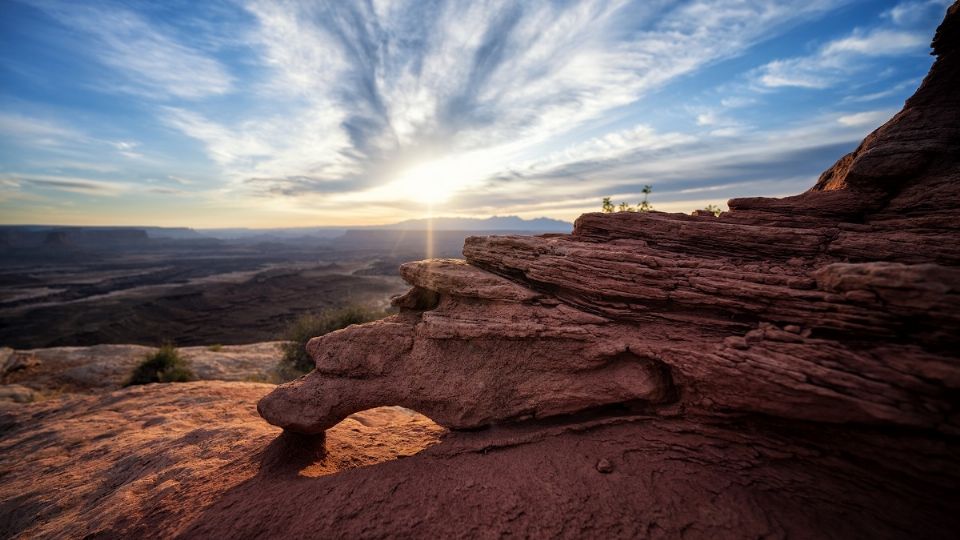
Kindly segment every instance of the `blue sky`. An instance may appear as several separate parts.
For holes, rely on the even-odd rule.
[[[501,214],[568,219],[597,208],[603,195],[636,203],[643,185],[652,183],[654,209],[686,212],[741,196],[783,196],[807,190],[819,173],[899,109],[932,64],[928,43],[950,0],[859,1],[855,0],[525,1],[356,1],[306,2],[180,1],[148,2],[0,1],[0,223],[272,227],[385,223],[434,214],[482,217]]]

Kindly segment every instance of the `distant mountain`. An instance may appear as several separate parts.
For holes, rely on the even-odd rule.
[[[389,225],[360,227],[351,227],[351,229],[423,230],[429,229],[451,231],[519,231],[542,232],[559,232],[566,233],[572,231],[572,223],[549,218],[524,219],[517,216],[494,216],[485,219],[475,218],[439,217],[428,219],[412,219]]]

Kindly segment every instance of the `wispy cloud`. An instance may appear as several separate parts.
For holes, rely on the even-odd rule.
[[[885,90],[859,95],[848,96],[842,101],[845,103],[859,103],[879,100],[897,95],[902,95],[905,90],[916,89],[922,80],[918,78],[912,78],[901,82]]]
[[[96,5],[84,2],[65,2],[54,0],[28,0],[30,4],[41,9],[71,30],[82,32],[92,37],[94,46],[89,52],[100,62],[112,68],[123,77],[124,83],[113,86],[117,90],[145,94],[155,97],[174,97],[192,99],[227,93],[232,87],[232,78],[224,66],[214,58],[179,42],[171,32],[165,30],[155,23],[149,23],[136,13],[118,4]]]
[[[555,3],[488,2],[379,2],[370,4],[343,2],[252,2],[247,5],[257,24],[251,35],[267,77],[254,88],[277,105],[272,114],[219,120],[183,106],[163,112],[165,123],[202,142],[210,156],[238,186],[253,186],[273,194],[332,193],[347,189],[360,191],[394,181],[409,168],[427,166],[433,155],[463,161],[465,170],[479,153],[506,172],[556,150],[562,137],[620,107],[631,104],[650,91],[710,63],[739,54],[754,43],[799,20],[835,7],[833,1],[699,0],[678,4],[622,1]],[[580,145],[575,151],[603,159],[620,144],[617,134]],[[474,174],[466,169],[462,175],[442,181],[466,183]]]
[[[178,176],[172,175],[168,175],[167,178],[172,181],[180,185],[190,185],[194,183],[194,181],[190,179]]]
[[[856,32],[852,35],[826,44],[816,54],[809,56],[773,61],[758,70],[757,79],[761,85],[772,88],[789,86],[818,89],[828,87],[843,80],[854,72],[866,68],[863,64],[854,59],[858,56],[881,56],[902,54],[915,51],[929,43],[929,37],[922,33],[885,29],[878,29],[867,32]]]
[[[872,67],[868,60],[877,58],[925,52],[930,40],[927,29],[918,24],[931,16],[936,17],[948,2],[940,0],[902,2],[886,12],[873,28],[855,28],[850,34],[823,44],[811,55],[775,60],[753,71],[754,79],[760,86],[769,88],[790,87],[821,89],[832,86]]]
[[[916,24],[931,16],[937,17],[942,16],[944,9],[951,4],[954,0],[910,0],[899,3],[884,14],[895,24],[903,26]]]
[[[64,125],[57,121],[31,117],[16,113],[0,112],[0,136],[23,141],[28,141],[34,144],[49,145],[55,146],[71,142],[86,141],[90,139],[87,135],[71,127]]]
[[[154,188],[149,188],[145,191],[152,193],[164,195],[185,195],[189,193],[185,191],[180,189],[173,188],[159,187],[152,187]]]
[[[116,196],[131,190],[131,186],[123,183],[117,183],[79,177],[29,174],[9,173],[0,173],[0,184],[10,188],[16,188],[20,189],[27,187],[64,191],[88,195],[107,196]]]
[[[896,113],[896,110],[889,109],[885,110],[864,111],[850,114],[842,115],[836,120],[841,124],[845,126],[868,126],[877,126],[889,119]]]
[[[19,147],[77,159],[69,159],[65,161],[59,159],[48,161],[45,166],[80,169],[99,172],[107,172],[116,170],[117,166],[106,163],[90,163],[80,160],[89,158],[91,154],[104,156],[103,151],[109,148],[116,155],[133,160],[144,160],[144,154],[133,150],[140,146],[139,142],[130,140],[120,141],[98,138],[85,131],[56,120],[0,111],[0,140],[12,147]]]

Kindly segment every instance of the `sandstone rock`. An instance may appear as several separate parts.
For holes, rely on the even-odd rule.
[[[935,66],[903,110],[830,168],[808,192],[783,199],[735,199],[721,216],[644,213],[584,214],[569,235],[468,237],[462,262],[435,260],[406,265],[401,274],[414,288],[396,301],[400,314],[314,339],[308,346],[317,370],[268,394],[257,410],[269,423],[300,433],[319,434],[355,411],[382,405],[403,405],[455,430],[489,428],[476,434],[454,433],[427,454],[450,452],[462,441],[486,440],[484,448],[508,448],[495,462],[501,472],[523,464],[550,478],[547,482],[522,479],[510,488],[493,488],[500,499],[514,493],[517,504],[506,509],[497,498],[477,502],[477,507],[539,516],[495,529],[512,535],[687,536],[863,537],[948,536],[957,525],[960,418],[960,137],[960,3],[954,3],[935,37]],[[561,484],[581,504],[570,518],[540,507],[541,499],[565,508],[567,495],[544,495],[544,486]],[[489,478],[479,466],[457,456],[448,473],[459,479]],[[590,442],[550,425],[582,426],[599,417],[616,420],[590,431]],[[461,519],[473,505],[459,501],[432,506]],[[592,475],[561,469],[574,452]],[[609,489],[619,497],[595,507],[589,496]],[[616,474],[597,475],[602,458],[616,464]],[[544,515],[554,516],[572,527],[544,525]],[[433,522],[425,531],[442,535],[449,530]],[[713,509],[693,516],[684,512],[690,507]],[[377,507],[399,511],[392,498]],[[562,458],[549,452],[561,448],[571,453]]]
[[[258,527],[278,531],[294,525],[289,514],[303,511],[319,500],[267,498],[245,493],[265,477],[278,494],[293,495],[292,488],[318,485],[335,473],[411,455],[437,442],[444,430],[420,415],[397,408],[379,408],[349,418],[319,440],[291,437],[277,439],[280,430],[264,424],[254,412],[254,402],[271,389],[272,385],[237,382],[198,382],[139,386],[92,396],[72,395],[0,410],[0,538],[64,538],[140,536],[168,538],[200,524],[219,527],[215,537],[250,538]],[[245,507],[220,524],[202,519],[218,500],[225,500],[242,492],[261,509],[253,514]],[[316,536],[307,525],[293,536]]]
[[[887,425],[960,436],[960,308],[960,228],[955,224],[960,202],[960,54],[952,37],[959,8],[954,5],[936,40],[937,62],[903,110],[829,170],[809,192],[792,198],[731,200],[729,212],[716,216],[632,212],[583,214],[569,235],[470,237],[463,248],[466,261],[432,260],[404,265],[400,273],[414,288],[396,302],[402,313],[381,321],[328,334],[308,344],[318,369],[304,378],[280,387],[258,404],[262,416],[275,425],[305,433],[319,433],[353,412],[380,405],[400,405],[420,411],[446,427],[461,429],[567,414],[621,404],[696,415],[762,414],[817,422]]]
[[[425,419],[397,409],[379,409],[349,418],[322,436],[284,435],[255,416],[253,405],[271,386],[233,381],[147,385],[94,396],[68,396],[0,411],[0,538],[148,537],[153,538],[489,538],[509,536],[540,538],[756,538],[952,538],[960,523],[956,511],[956,447],[946,440],[932,441],[915,431],[883,432],[757,416],[737,419],[650,416],[622,411],[550,422],[532,422],[447,434]]]

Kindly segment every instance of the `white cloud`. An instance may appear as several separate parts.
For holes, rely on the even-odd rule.
[[[90,140],[87,135],[73,128],[52,120],[37,118],[15,113],[0,112],[0,135],[14,139],[27,140],[34,144],[56,146],[64,143]]]
[[[699,126],[709,126],[717,124],[719,120],[716,112],[712,111],[708,111],[703,113],[698,114],[696,118],[696,124]]]
[[[696,138],[691,135],[679,133],[659,133],[645,125],[639,125],[631,128],[610,133],[576,144],[533,161],[510,168],[521,173],[534,173],[539,171],[562,168],[586,162],[610,161],[641,152],[648,152],[666,149],[694,142]]]
[[[185,195],[189,194],[189,192],[175,188],[157,187],[152,188],[148,188],[146,191],[157,194],[166,195]]]
[[[874,101],[890,97],[904,94],[905,90],[914,90],[919,86],[921,79],[914,79],[912,78],[901,82],[885,90],[861,95],[848,96],[842,101],[845,103],[858,103]]]
[[[87,132],[51,119],[34,117],[16,113],[0,112],[0,139],[5,139],[8,145],[37,150],[59,156],[68,156],[73,159],[65,161],[57,159],[45,164],[46,167],[61,167],[83,169],[102,172],[106,169],[115,170],[115,165],[105,163],[92,164],[81,161],[89,158],[91,154],[101,154],[105,148],[109,148],[118,155],[129,159],[144,160],[142,153],[132,151],[141,145],[135,141],[119,141],[103,139],[92,136]]]
[[[568,3],[500,2],[449,2],[437,6],[416,1],[378,2],[372,4],[250,1],[247,8],[257,23],[249,34],[266,77],[251,86],[259,97],[275,105],[270,113],[218,118],[185,105],[162,111],[163,122],[203,142],[207,153],[236,185],[287,195],[353,190],[359,192],[395,181],[400,173],[443,157],[446,163],[475,163],[477,154],[489,157],[496,169],[508,171],[573,143],[563,139],[579,128],[637,100],[650,91],[712,62],[742,53],[746,48],[798,20],[835,8],[837,1],[697,0],[682,2],[585,1]],[[642,135],[621,133],[580,145],[577,159],[605,159],[622,142],[615,139]],[[717,125],[716,135],[732,135],[735,126]],[[626,140],[625,148],[638,141]]]
[[[852,35],[829,43],[822,49],[821,54],[825,57],[829,57],[846,54],[855,54],[867,56],[878,56],[895,55],[917,51],[929,43],[929,37],[922,33],[883,29],[880,29],[865,33],[856,32]]]
[[[930,41],[925,32],[880,27],[869,30],[856,30],[847,36],[827,43],[819,48],[813,55],[775,60],[755,70],[754,77],[757,83],[766,88],[795,87],[814,89],[823,89],[834,85],[855,73],[867,68],[863,58],[904,55],[924,51]]]
[[[837,122],[845,126],[871,126],[876,127],[883,123],[894,115],[897,110],[881,110],[867,111],[843,115],[838,118]]]
[[[451,210],[481,213],[485,210],[527,214],[526,210],[571,219],[583,211],[596,211],[602,196],[613,196],[615,201],[625,200],[635,202],[641,197],[640,188],[643,184],[654,184],[653,204],[659,210],[677,209],[687,211],[700,206],[688,206],[712,195],[714,205],[732,197],[749,196],[782,196],[801,192],[812,186],[819,174],[838,158],[855,147],[859,140],[888,117],[880,110],[868,115],[855,116],[845,123],[840,123],[836,116],[825,115],[779,129],[732,135],[726,139],[703,138],[648,152],[641,152],[628,158],[576,163],[555,162],[554,167],[515,171],[518,181],[507,183],[491,183],[471,197],[454,201]],[[581,178],[590,179],[584,183],[575,181]]]
[[[52,175],[42,175],[26,173],[0,173],[0,184],[9,187],[19,188],[30,187],[39,189],[71,192],[88,195],[111,196],[116,196],[131,190],[132,186],[124,183],[110,182],[80,177]]]
[[[745,107],[757,103],[757,99],[752,97],[742,96],[728,96],[730,97],[723,98],[720,103],[724,108],[731,109]]]
[[[92,53],[98,61],[115,69],[126,77],[126,84],[114,85],[112,89],[143,94],[153,97],[173,97],[191,99],[223,94],[232,89],[232,78],[225,68],[214,58],[181,43],[168,31],[148,22],[137,14],[116,5],[96,6],[80,2],[62,2],[54,0],[35,0],[30,2],[72,30],[79,30],[94,38]]]
[[[922,21],[925,17],[929,16],[931,11],[937,16],[942,16],[944,11],[954,0],[918,0],[916,1],[907,1],[899,3],[884,14],[887,17],[895,24],[903,26],[912,25]]]
[[[741,122],[727,115],[722,111],[709,108],[692,108],[695,115],[695,124],[700,127],[707,128],[707,134],[716,137],[729,137],[741,134],[747,127]]]

